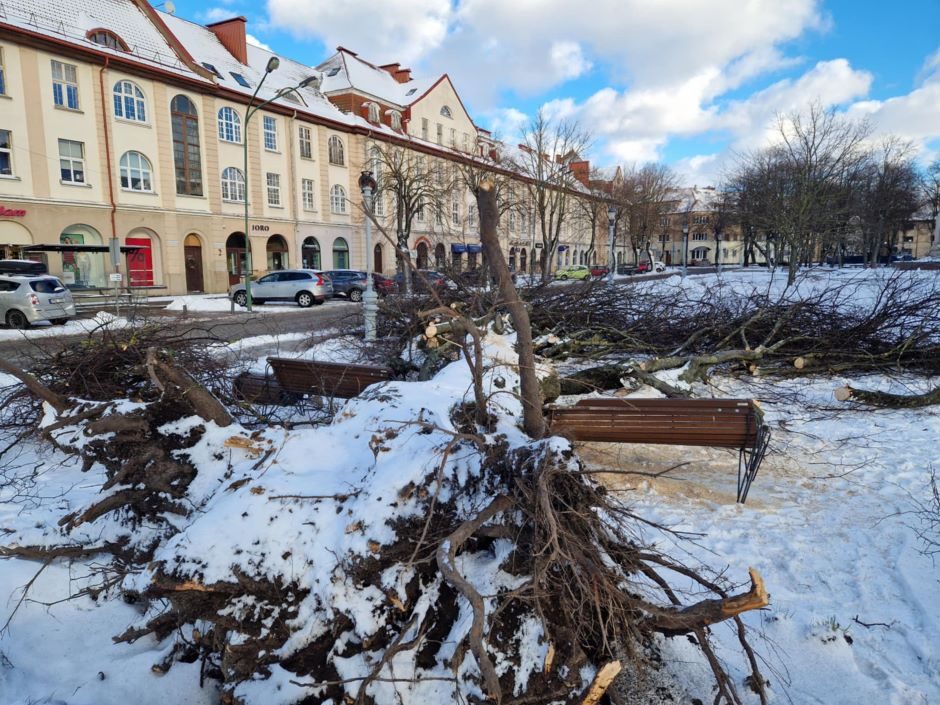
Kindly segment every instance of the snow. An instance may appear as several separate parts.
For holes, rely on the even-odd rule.
[[[75,318],[62,325],[54,325],[48,322],[38,322],[26,329],[20,329],[0,328],[0,342],[22,339],[31,339],[85,334],[120,329],[130,325],[125,317],[118,317],[106,311],[97,312],[92,318]]]
[[[924,499],[940,433],[939,410],[873,411],[834,402],[831,390],[847,382],[865,388],[921,390],[940,381],[874,376],[782,381],[715,379],[715,396],[759,397],[774,434],[772,448],[744,506],[734,503],[736,456],[724,451],[645,446],[611,447],[591,443],[579,451],[589,466],[647,473],[606,475],[605,481],[643,518],[695,536],[691,542],[648,527],[644,533],[691,566],[703,565],[743,582],[749,565],[759,569],[771,594],[771,608],[744,616],[770,682],[772,702],[801,705],[922,704],[940,702],[940,568],[922,554],[915,532],[917,499]],[[356,623],[334,648],[376,628],[383,612],[373,608],[410,580],[406,571],[389,571],[370,586],[348,584],[338,564],[394,540],[390,517],[420,516],[422,505],[400,491],[438,472],[441,448],[452,440],[451,406],[472,396],[466,365],[457,361],[426,382],[392,382],[372,387],[340,408],[332,424],[313,428],[265,428],[252,443],[273,453],[262,461],[245,449],[224,447],[224,440],[248,431],[205,424],[205,434],[187,454],[199,471],[187,495],[197,511],[178,523],[179,532],[161,544],[148,571],[127,577],[124,588],[143,589],[162,565],[206,583],[230,580],[235,567],[257,576],[291,575],[307,597],[285,596],[297,602],[293,633],[280,655],[293,653],[324,632],[330,615],[342,611]],[[81,587],[92,560],[46,566],[0,640],[0,703],[67,702],[71,705],[217,701],[214,686],[199,687],[198,664],[177,664],[163,677],[151,672],[173,643],[146,637],[133,644],[114,645],[111,637],[150,618],[112,594],[58,602]],[[82,473],[72,458],[25,440],[15,462],[5,456],[4,475],[35,477],[32,501],[10,501],[17,485],[0,483],[0,531],[4,544],[49,544],[70,540],[55,523],[59,516],[89,504],[97,495],[105,473],[99,466]],[[636,286],[681,288],[691,296],[711,295],[718,286],[741,295],[809,296],[836,281],[854,286],[844,305],[872,304],[874,283],[891,272],[814,272],[795,288],[764,271],[650,281]],[[378,681],[369,688],[377,702],[395,702],[396,691],[409,704],[454,701],[452,674],[417,669],[407,652],[394,659],[394,676],[422,675],[412,687]],[[711,680],[699,651],[684,637],[662,640],[664,662],[689,699],[711,700]],[[484,596],[512,587],[518,578],[497,570],[510,545],[497,540],[491,554],[460,554],[456,562]],[[235,693],[252,701],[289,704],[319,691],[275,665],[270,679],[243,683]],[[467,516],[478,510],[483,497],[453,492],[480,469],[478,456],[456,448],[436,484],[442,501],[455,501]],[[40,563],[5,559],[0,565],[0,624],[6,621]],[[487,390],[495,391],[498,376],[509,390],[517,385],[511,336],[486,338]],[[731,671],[746,703],[758,702],[744,686],[735,635],[727,624],[714,627],[718,656]],[[540,668],[546,647],[536,624],[525,624],[518,633],[520,678]],[[521,410],[514,396],[493,396],[499,427],[513,445],[526,442],[516,425]],[[125,528],[102,520],[73,530],[72,541],[116,540]],[[373,666],[361,655],[335,660],[340,677],[363,677]],[[335,339],[302,354],[322,359],[345,359],[352,347]],[[454,645],[469,628],[470,613],[464,601],[448,641]],[[187,433],[196,422],[186,419],[159,429],[166,436]],[[229,605],[231,613],[256,614],[263,606],[248,600]],[[131,539],[144,544],[159,535],[158,528],[143,526]],[[912,272],[918,287],[937,286],[934,273]],[[57,431],[63,444],[84,442],[75,428]],[[285,342],[283,337],[242,342],[243,347]],[[311,497],[350,494],[344,500]],[[544,444],[563,448],[562,438]],[[658,477],[654,473],[687,463]]]

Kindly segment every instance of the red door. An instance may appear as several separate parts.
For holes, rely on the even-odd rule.
[[[154,286],[154,280],[152,249],[152,241],[147,238],[139,238],[127,237],[126,242],[128,247],[139,247],[136,251],[129,252],[127,256],[129,279],[129,285],[133,287]]]

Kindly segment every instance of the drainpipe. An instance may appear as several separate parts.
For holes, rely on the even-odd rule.
[[[295,244],[294,257],[294,268],[301,268],[303,264],[302,257],[302,241],[299,236],[300,216],[302,205],[298,208],[296,182],[297,173],[295,159],[295,146],[294,141],[296,133],[296,122],[297,112],[295,109],[289,119],[288,150],[288,177],[290,181],[290,200],[294,224],[294,240]]]
[[[111,236],[109,244],[111,261],[115,274],[120,274],[120,247],[116,225],[116,204],[113,177],[113,166],[110,145],[110,134],[108,114],[108,102],[106,98],[104,76],[109,66],[109,57],[105,56],[104,64],[99,71],[99,84],[101,97],[102,119],[104,130],[104,139],[106,151],[106,170],[108,178],[108,184],[110,207]],[[120,314],[119,299],[120,281],[114,281],[116,315]]]

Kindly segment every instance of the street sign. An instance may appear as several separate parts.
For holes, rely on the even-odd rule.
[[[110,282],[120,282],[124,279],[122,273],[116,272],[118,273],[110,273],[109,278]]]

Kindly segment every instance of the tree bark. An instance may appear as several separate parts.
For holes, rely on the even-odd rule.
[[[6,360],[0,359],[0,371],[15,377],[35,396],[41,400],[47,403],[59,414],[63,413],[68,407],[67,400],[59,395],[53,392],[40,382],[31,374],[14,365]]]
[[[854,388],[847,385],[835,390],[834,394],[838,401],[845,401],[850,400],[872,406],[887,408],[919,408],[937,404],[940,404],[940,386],[925,393],[917,395],[902,395]]]
[[[523,409],[523,429],[531,438],[542,438],[545,433],[545,422],[542,410],[542,399],[535,367],[535,359],[531,325],[528,313],[513,284],[510,272],[499,244],[497,232],[498,212],[494,184],[485,178],[475,190],[480,221],[481,239],[484,251],[497,280],[501,298],[506,302],[517,336],[517,349],[519,357],[520,393]]]

